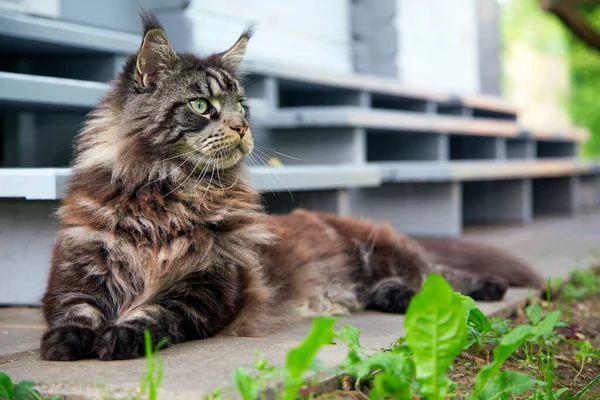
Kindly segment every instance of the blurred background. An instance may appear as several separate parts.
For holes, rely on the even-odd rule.
[[[592,158],[600,154],[600,7],[595,0],[270,0],[0,0],[0,272],[0,304],[38,304],[58,223],[53,216],[68,182],[72,142],[85,116],[106,91],[108,82],[116,76],[126,56],[136,52],[141,42],[139,13],[142,8],[155,12],[177,50],[203,55],[226,50],[251,23],[256,27],[244,66],[257,148],[250,160],[252,178],[272,212],[283,212],[300,207],[389,221],[400,231],[421,236],[459,236],[470,226],[525,225],[547,216],[571,217],[583,213],[597,213],[600,203],[600,168]]]

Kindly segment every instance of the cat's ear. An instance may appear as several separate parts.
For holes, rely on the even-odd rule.
[[[228,50],[222,53],[221,54],[221,59],[224,64],[235,71],[239,69],[240,64],[241,64],[246,52],[248,42],[253,33],[253,28],[249,27],[239,38],[233,46]]]
[[[151,86],[161,72],[169,68],[178,58],[176,53],[173,49],[165,32],[160,24],[154,15],[150,13],[146,13],[142,15],[142,21],[144,29],[144,39],[137,55],[135,77],[140,84],[145,87]]]

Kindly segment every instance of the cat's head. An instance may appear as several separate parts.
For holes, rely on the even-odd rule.
[[[245,101],[244,91],[238,79],[240,66],[252,31],[246,31],[229,50],[202,58],[190,54],[175,52],[164,30],[152,14],[142,16],[144,28],[144,38],[138,53],[129,59],[116,82],[109,107],[118,110],[120,129],[125,130],[132,146],[136,146],[136,154],[144,153],[155,159],[183,159],[199,168],[228,169],[253,150],[253,141],[248,121],[249,111]]]

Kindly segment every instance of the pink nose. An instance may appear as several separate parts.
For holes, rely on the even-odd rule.
[[[248,129],[248,125],[244,123],[245,124],[229,126],[231,129],[237,132],[240,136],[240,138],[243,138]]]

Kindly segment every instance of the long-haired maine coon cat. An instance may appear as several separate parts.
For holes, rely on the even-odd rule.
[[[509,284],[540,286],[540,279],[527,265],[498,249],[454,240],[414,241],[382,224],[301,210],[279,216],[269,216],[263,211],[259,194],[249,185],[243,159],[254,147],[243,90],[237,75],[250,35],[245,32],[230,50],[204,58],[174,51],[163,29],[152,15],[144,15],[144,40],[137,54],[130,57],[107,95],[90,115],[78,139],[70,185],[59,213],[61,227],[54,249],[43,311],[49,328],[41,340],[41,357],[48,360],[123,359],[138,357],[144,354],[143,332],[148,327],[155,342],[167,337],[170,344],[222,334],[235,335],[260,335],[310,317],[371,309],[397,313],[404,312],[412,295],[419,290],[427,274],[437,271],[446,277],[456,290],[482,300],[500,300]]]

